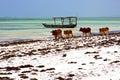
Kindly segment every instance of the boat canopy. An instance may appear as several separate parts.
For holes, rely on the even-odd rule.
[[[77,25],[77,17],[71,16],[67,17],[53,17],[54,20],[54,24],[57,24],[56,22],[58,21],[56,20],[61,20],[61,23],[62,25],[67,24],[73,24]]]

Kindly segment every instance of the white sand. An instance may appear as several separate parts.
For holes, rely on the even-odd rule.
[[[9,77],[15,80],[30,80],[31,78],[35,78],[39,80],[86,80],[120,80],[120,42],[115,42],[119,40],[120,40],[120,36],[118,35],[119,36],[112,35],[111,37],[102,39],[104,37],[98,36],[94,36],[88,39],[82,38],[73,38],[64,40],[56,41],[40,41],[32,43],[26,44],[13,45],[5,46],[1,46],[0,49],[0,68],[5,68],[0,70],[0,77]],[[20,70],[11,70],[7,71],[5,67],[19,67],[22,65],[29,65],[27,64],[34,66],[32,67],[20,68]],[[23,74],[27,76],[29,78],[20,78],[19,74]],[[11,54],[16,56],[14,56],[9,58],[5,58],[6,55],[11,55]],[[2,73],[12,73],[10,74],[1,74]],[[28,71],[26,72],[23,71]]]

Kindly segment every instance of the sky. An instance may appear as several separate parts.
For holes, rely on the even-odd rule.
[[[62,16],[71,16],[88,17],[120,17],[120,0],[0,0],[0,17],[45,17]]]

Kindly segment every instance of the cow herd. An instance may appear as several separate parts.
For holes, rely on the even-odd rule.
[[[62,34],[62,30],[60,29],[56,29],[58,30],[52,30],[51,32],[55,39],[56,40],[61,39],[59,38],[63,38]],[[79,31],[83,33],[81,34],[84,36],[90,36],[91,34],[91,28],[87,27],[88,28],[80,28]],[[103,35],[108,35],[109,33],[109,28],[107,27],[102,27],[104,28],[99,28],[99,33]],[[73,34],[72,30],[64,30],[63,33],[66,38],[70,38],[73,37]]]

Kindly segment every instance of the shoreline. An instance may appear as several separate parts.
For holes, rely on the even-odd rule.
[[[8,41],[4,41],[0,42],[0,46],[14,45],[19,44],[24,44],[33,42],[42,41],[53,41],[50,39],[46,40],[38,39],[22,39],[20,40],[16,40]],[[109,35],[120,34],[120,30],[114,30],[116,31],[111,31],[110,30]],[[92,36],[99,36],[102,35],[98,33],[100,32],[94,32],[93,31]],[[73,36],[73,38],[78,38],[83,36]],[[52,35],[51,36],[54,38]]]
[[[39,40],[43,41],[42,40],[44,41],[47,40],[51,40],[53,37],[51,33],[51,36],[47,38],[43,39],[20,39],[10,40],[0,41],[0,46],[2,44],[15,42],[20,42],[24,41],[22,42],[27,41],[33,41],[37,40],[35,41]],[[115,31],[110,31],[109,34],[119,34],[120,32],[120,30],[113,30]],[[100,35],[100,33],[98,32],[92,32],[93,37],[95,35]],[[82,35],[76,35],[78,34],[74,35],[74,37],[80,37]],[[78,33],[81,34],[81,32]]]

